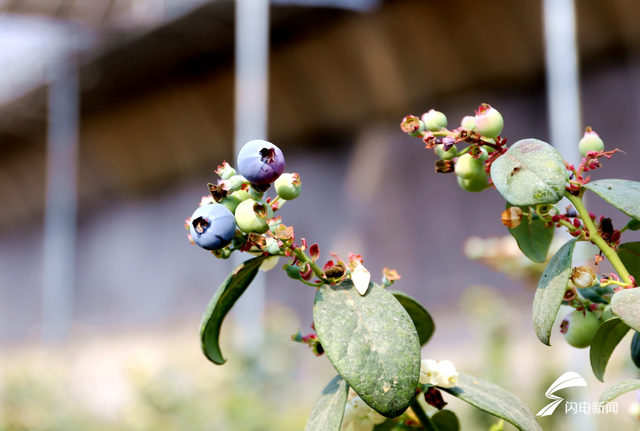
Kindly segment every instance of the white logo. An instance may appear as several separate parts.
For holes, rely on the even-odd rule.
[[[565,388],[581,386],[586,387],[587,385],[586,381],[576,372],[567,372],[558,378],[549,388],[544,395],[553,401],[538,412],[536,416],[542,417],[552,415],[557,407],[565,400],[553,393]],[[565,401],[565,413],[599,414],[618,413],[618,406],[616,402],[594,402],[590,403],[586,401],[580,402],[571,402]]]
[[[586,382],[578,373],[570,371],[559,377],[549,388],[544,395],[549,399],[554,400],[537,413],[537,415],[542,417],[551,415],[564,399],[558,396],[553,395],[555,392],[568,387],[587,386]]]

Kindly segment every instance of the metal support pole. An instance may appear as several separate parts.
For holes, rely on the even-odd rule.
[[[543,7],[548,106],[551,142],[568,162],[577,166],[581,159],[578,146],[582,133],[580,105],[578,61],[578,50],[576,38],[575,6],[573,0],[544,0]],[[590,373],[590,366],[584,356],[573,349],[569,360],[564,364],[570,368],[564,371],[574,370],[583,375]],[[576,415],[571,417],[572,428],[590,431],[594,430],[594,422],[586,415]],[[586,256],[587,249],[576,250],[576,255]]]
[[[49,81],[47,153],[46,199],[43,265],[43,277],[42,336],[45,343],[61,342],[69,333],[73,322],[74,304],[76,250],[78,130],[79,124],[79,99],[78,74],[73,43],[68,55],[53,60],[48,67]]]
[[[578,66],[578,52],[576,38],[576,29],[574,5],[573,0],[544,0],[544,23],[547,89],[549,119],[551,140],[551,144],[557,148],[569,163],[578,164],[580,160],[578,145],[581,135],[581,121]]]
[[[236,0],[236,73],[235,96],[235,128],[234,153],[236,157],[243,145],[252,139],[267,139],[268,76],[269,16],[269,0]],[[237,302],[233,310],[238,329],[235,338],[237,347],[246,355],[257,357],[264,338],[263,327],[263,314],[265,306],[265,276],[261,271],[241,299]],[[248,256],[234,254],[233,264],[238,265]]]

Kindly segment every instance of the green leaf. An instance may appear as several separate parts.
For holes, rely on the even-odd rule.
[[[631,289],[624,289],[617,292],[611,297],[611,310],[625,323],[636,331],[640,331],[640,288],[633,288]]]
[[[460,427],[459,421],[457,417],[453,411],[447,410],[442,410],[435,413],[431,418],[431,420],[436,427],[438,431],[459,431]]]
[[[630,328],[616,316],[600,324],[591,342],[590,355],[590,360],[593,372],[597,379],[603,382],[605,370],[612,353],[623,338],[629,332]]]
[[[560,248],[550,261],[543,274],[540,281],[535,294],[533,306],[533,313],[534,329],[540,341],[546,345],[550,346],[550,338],[553,325],[562,302],[571,273],[572,258],[575,245],[576,239],[572,239]]]
[[[610,286],[603,287],[597,286],[592,287],[576,289],[583,298],[593,302],[605,304],[609,304],[609,301],[601,296],[610,294],[614,293]]]
[[[403,292],[395,291],[389,291],[405,309],[413,322],[418,333],[420,345],[423,346],[429,341],[435,330],[435,324],[432,318],[425,308],[416,300]]]
[[[628,271],[636,280],[640,281],[640,242],[628,242],[620,245],[617,252],[620,259]]]
[[[409,315],[393,295],[374,283],[370,283],[367,293],[363,297],[357,292],[351,280],[347,279],[336,285],[324,285],[319,288],[316,294],[313,310],[315,329],[325,352],[334,367],[347,383],[367,404],[384,416],[395,417],[402,413],[409,405],[417,387],[420,369],[420,343],[415,327]]]
[[[534,139],[525,139],[515,143],[502,155],[491,164],[491,177],[496,188],[503,197],[514,206],[534,206],[538,204],[555,204],[564,197],[566,178],[566,171],[564,160],[558,151],[545,142]]]
[[[640,388],[640,379],[629,379],[617,383],[607,389],[599,398],[599,402],[606,403],[611,401],[619,396],[623,394]]]
[[[239,265],[227,278],[218,289],[209,303],[201,321],[200,331],[201,345],[204,355],[212,362],[218,365],[224,364],[227,360],[223,357],[219,344],[219,339],[220,329],[223,321],[228,312],[254,279],[262,262],[265,260],[266,256],[260,256],[248,260]]]
[[[391,431],[395,429],[397,429],[398,423],[391,419],[387,419],[386,421],[380,424],[374,426],[373,431]]]
[[[452,395],[466,402],[479,409],[509,422],[522,431],[543,431],[534,415],[527,405],[514,395],[507,391],[495,385],[475,377],[463,374],[459,374],[459,379],[454,388],[442,389]]]
[[[347,401],[349,388],[345,381],[340,376],[336,376],[324,389],[320,397],[317,401],[309,418],[305,427],[305,431],[340,431],[344,415],[345,406]]]
[[[610,204],[629,216],[634,218],[640,221],[640,182],[616,179],[607,179],[590,182],[583,186],[597,194],[603,199]]]
[[[631,358],[634,363],[636,367],[640,368],[640,333],[634,331],[634,333],[631,344],[630,349]]]
[[[543,263],[546,261],[548,252],[554,237],[554,226],[545,227],[544,221],[540,218],[535,218],[530,222],[525,216],[517,228],[509,228],[509,231],[516,240],[521,251],[531,260],[538,263]],[[525,212],[529,212],[528,207],[520,207]],[[507,202],[507,209],[514,206]]]

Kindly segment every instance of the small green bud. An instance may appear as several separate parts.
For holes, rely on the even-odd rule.
[[[587,153],[591,151],[595,151],[597,152],[604,151],[605,146],[603,141],[596,132],[595,132],[588,126],[583,137],[579,143],[579,150],[582,156],[586,157]]]
[[[475,120],[475,124],[478,132],[482,135],[489,138],[494,139],[499,136],[502,131],[504,124],[503,118],[498,111],[487,104],[482,104],[476,112]]]
[[[218,168],[215,172],[222,178],[220,179],[226,180],[230,178],[236,174],[236,171],[225,161],[224,160],[222,165],[218,166]]]
[[[467,153],[459,157],[457,161],[455,167],[455,174],[464,179],[469,180],[478,177],[484,170],[484,163],[481,161],[472,157],[471,155]]]
[[[422,115],[422,121],[426,127],[427,130],[432,131],[438,131],[442,129],[447,127],[447,119],[445,115],[441,112],[431,109],[426,113]]]
[[[589,346],[594,335],[600,324],[600,320],[594,312],[579,310],[574,310],[565,318],[561,324],[561,331],[564,335],[567,342],[574,347],[579,348],[584,348]]]

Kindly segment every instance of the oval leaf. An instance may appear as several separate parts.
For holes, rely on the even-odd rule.
[[[459,431],[460,427],[459,421],[457,417],[453,411],[447,410],[442,410],[435,413],[431,418],[431,420],[436,427],[438,431]]]
[[[539,204],[554,204],[564,197],[566,178],[566,170],[564,160],[558,151],[550,145],[542,141],[534,139],[526,139],[519,141],[509,148],[507,152],[494,161],[491,166],[491,177],[496,188],[503,197],[514,206],[531,206]]]
[[[547,259],[547,255],[554,236],[554,226],[546,227],[543,219],[537,218],[530,222],[525,216],[521,222],[516,228],[509,228],[509,231],[516,240],[521,251],[531,260],[538,263],[544,263]],[[528,207],[521,207],[523,211],[528,212]],[[514,206],[507,202],[507,209]]]
[[[560,248],[550,261],[543,274],[540,281],[535,294],[533,306],[533,313],[534,329],[540,341],[549,346],[552,328],[563,299],[570,276],[572,260],[576,239],[572,239]]]
[[[402,413],[409,405],[417,387],[420,368],[420,344],[416,329],[410,317],[394,296],[376,284],[371,283],[366,294],[362,296],[356,291],[350,279],[335,285],[324,285],[319,288],[316,294],[313,310],[315,329],[325,352],[334,367],[347,383],[367,404],[384,416],[395,417]]]
[[[619,245],[617,253],[620,259],[628,271],[636,280],[640,281],[640,242],[630,242]]]
[[[629,216],[634,218],[640,221],[640,182],[616,179],[607,179],[590,182],[583,186],[597,194],[603,199],[610,204]]]
[[[621,319],[614,317],[602,323],[598,328],[591,342],[590,355],[590,360],[593,372],[597,379],[603,382],[605,370],[611,355],[619,343],[629,331],[631,329]]]
[[[634,333],[631,344],[630,349],[631,358],[634,363],[636,367],[640,368],[640,333],[634,331]]]
[[[208,305],[201,322],[200,331],[201,345],[204,355],[212,362],[218,365],[224,364],[227,360],[223,357],[219,344],[219,336],[222,323],[225,317],[237,300],[244,292],[253,280],[266,256],[260,256],[248,260],[239,265],[227,278],[218,289]]]
[[[601,403],[606,403],[611,401],[619,396],[623,394],[640,388],[640,379],[630,379],[619,382],[614,385],[610,387],[600,396],[599,401]]]
[[[336,376],[324,389],[320,397],[317,401],[309,418],[305,427],[305,431],[340,431],[344,415],[345,406],[347,401],[349,387],[346,383],[340,376]]]
[[[418,334],[420,345],[423,346],[429,341],[435,330],[435,324],[429,313],[427,311],[417,300],[402,292],[396,291],[389,291],[405,309],[413,322]]]
[[[522,431],[543,431],[534,415],[527,405],[514,395],[507,391],[495,385],[475,377],[463,374],[459,374],[459,379],[454,388],[442,389],[452,395],[466,402],[479,409],[509,422]]]
[[[611,309],[621,320],[636,331],[640,331],[640,288],[634,288],[630,289],[625,289],[617,292],[612,296],[611,303]]]

